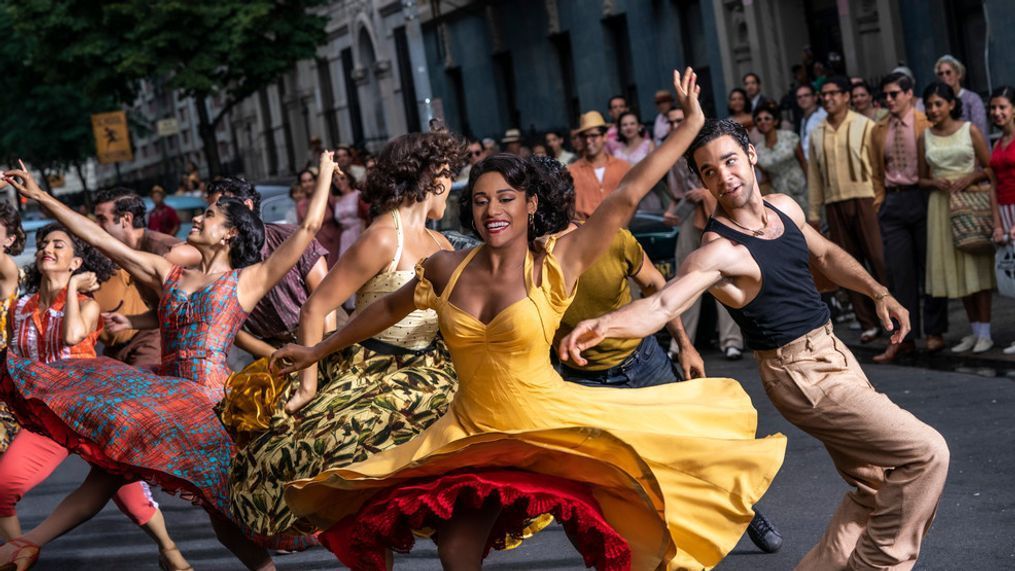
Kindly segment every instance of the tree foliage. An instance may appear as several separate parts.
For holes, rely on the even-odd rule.
[[[195,99],[199,108],[200,129],[209,163],[214,172],[219,167],[214,132],[228,111],[242,100],[274,82],[300,60],[314,57],[318,45],[324,42],[326,18],[312,11],[327,0],[214,0],[206,3],[189,0],[165,0],[153,3],[147,0],[2,0],[16,37],[27,38],[22,46],[24,59],[37,71],[39,81],[50,86],[68,86],[92,100],[111,99],[130,106],[142,79],[164,78],[167,86]],[[220,96],[221,110],[210,117],[204,103],[213,96]]]

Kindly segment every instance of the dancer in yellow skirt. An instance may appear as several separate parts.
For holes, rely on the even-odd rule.
[[[607,250],[616,232],[630,218],[641,199],[685,151],[703,122],[695,75],[689,68],[682,77],[675,73],[675,88],[687,118],[678,132],[632,170],[583,227],[557,239],[550,238],[536,254],[534,238],[564,229],[571,215],[558,199],[561,187],[572,184],[565,172],[549,178],[530,161],[502,154],[474,166],[462,204],[463,226],[473,226],[485,244],[467,252],[439,253],[417,266],[417,278],[395,293],[372,304],[339,331],[312,348],[289,344],[272,356],[281,373],[289,373],[386,328],[416,308],[434,308],[461,382],[448,413],[412,441],[376,454],[367,460],[292,483],[285,497],[291,508],[326,529],[320,539],[353,569],[384,568],[386,548],[405,550],[412,546],[411,528],[435,528],[439,555],[446,568],[478,568],[484,554],[507,534],[520,533],[530,517],[550,512],[561,522],[587,563],[601,569],[701,569],[715,566],[735,545],[753,516],[752,505],[764,494],[781,465],[786,446],[783,436],[755,440],[756,412],[742,387],[733,379],[704,379],[640,389],[617,390],[577,386],[563,381],[550,364],[550,343],[582,272]]]

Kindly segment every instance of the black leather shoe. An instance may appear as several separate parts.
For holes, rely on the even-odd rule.
[[[759,511],[755,510],[755,515],[749,525],[747,531],[748,535],[754,544],[765,553],[774,553],[780,550],[783,542],[783,538],[781,534]]]

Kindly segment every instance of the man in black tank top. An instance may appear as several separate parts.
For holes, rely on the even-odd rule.
[[[719,204],[703,236],[703,245],[683,262],[676,278],[661,291],[599,318],[579,323],[557,350],[562,359],[582,364],[581,351],[608,337],[643,337],[655,332],[707,290],[726,307],[741,327],[749,347],[755,351],[765,391],[785,418],[823,443],[841,475],[854,489],[847,493],[820,540],[799,563],[796,569],[821,571],[840,569],[909,569],[915,564],[923,537],[931,525],[947,474],[950,453],[943,436],[875,390],[846,346],[833,334],[828,314],[808,270],[808,260],[839,285],[871,297],[884,328],[893,332],[892,343],[901,343],[909,329],[909,314],[857,261],[806,224],[804,213],[792,198],[776,194],[762,198],[754,176],[755,153],[742,126],[730,120],[708,120],[687,152],[688,161]]]

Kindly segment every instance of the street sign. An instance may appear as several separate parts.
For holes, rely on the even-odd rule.
[[[157,132],[160,137],[167,137],[179,133],[179,124],[176,118],[168,118],[157,121]]]
[[[126,113],[122,110],[112,112],[92,114],[92,124],[96,145],[98,160],[103,164],[133,161],[133,155],[130,142]]]

